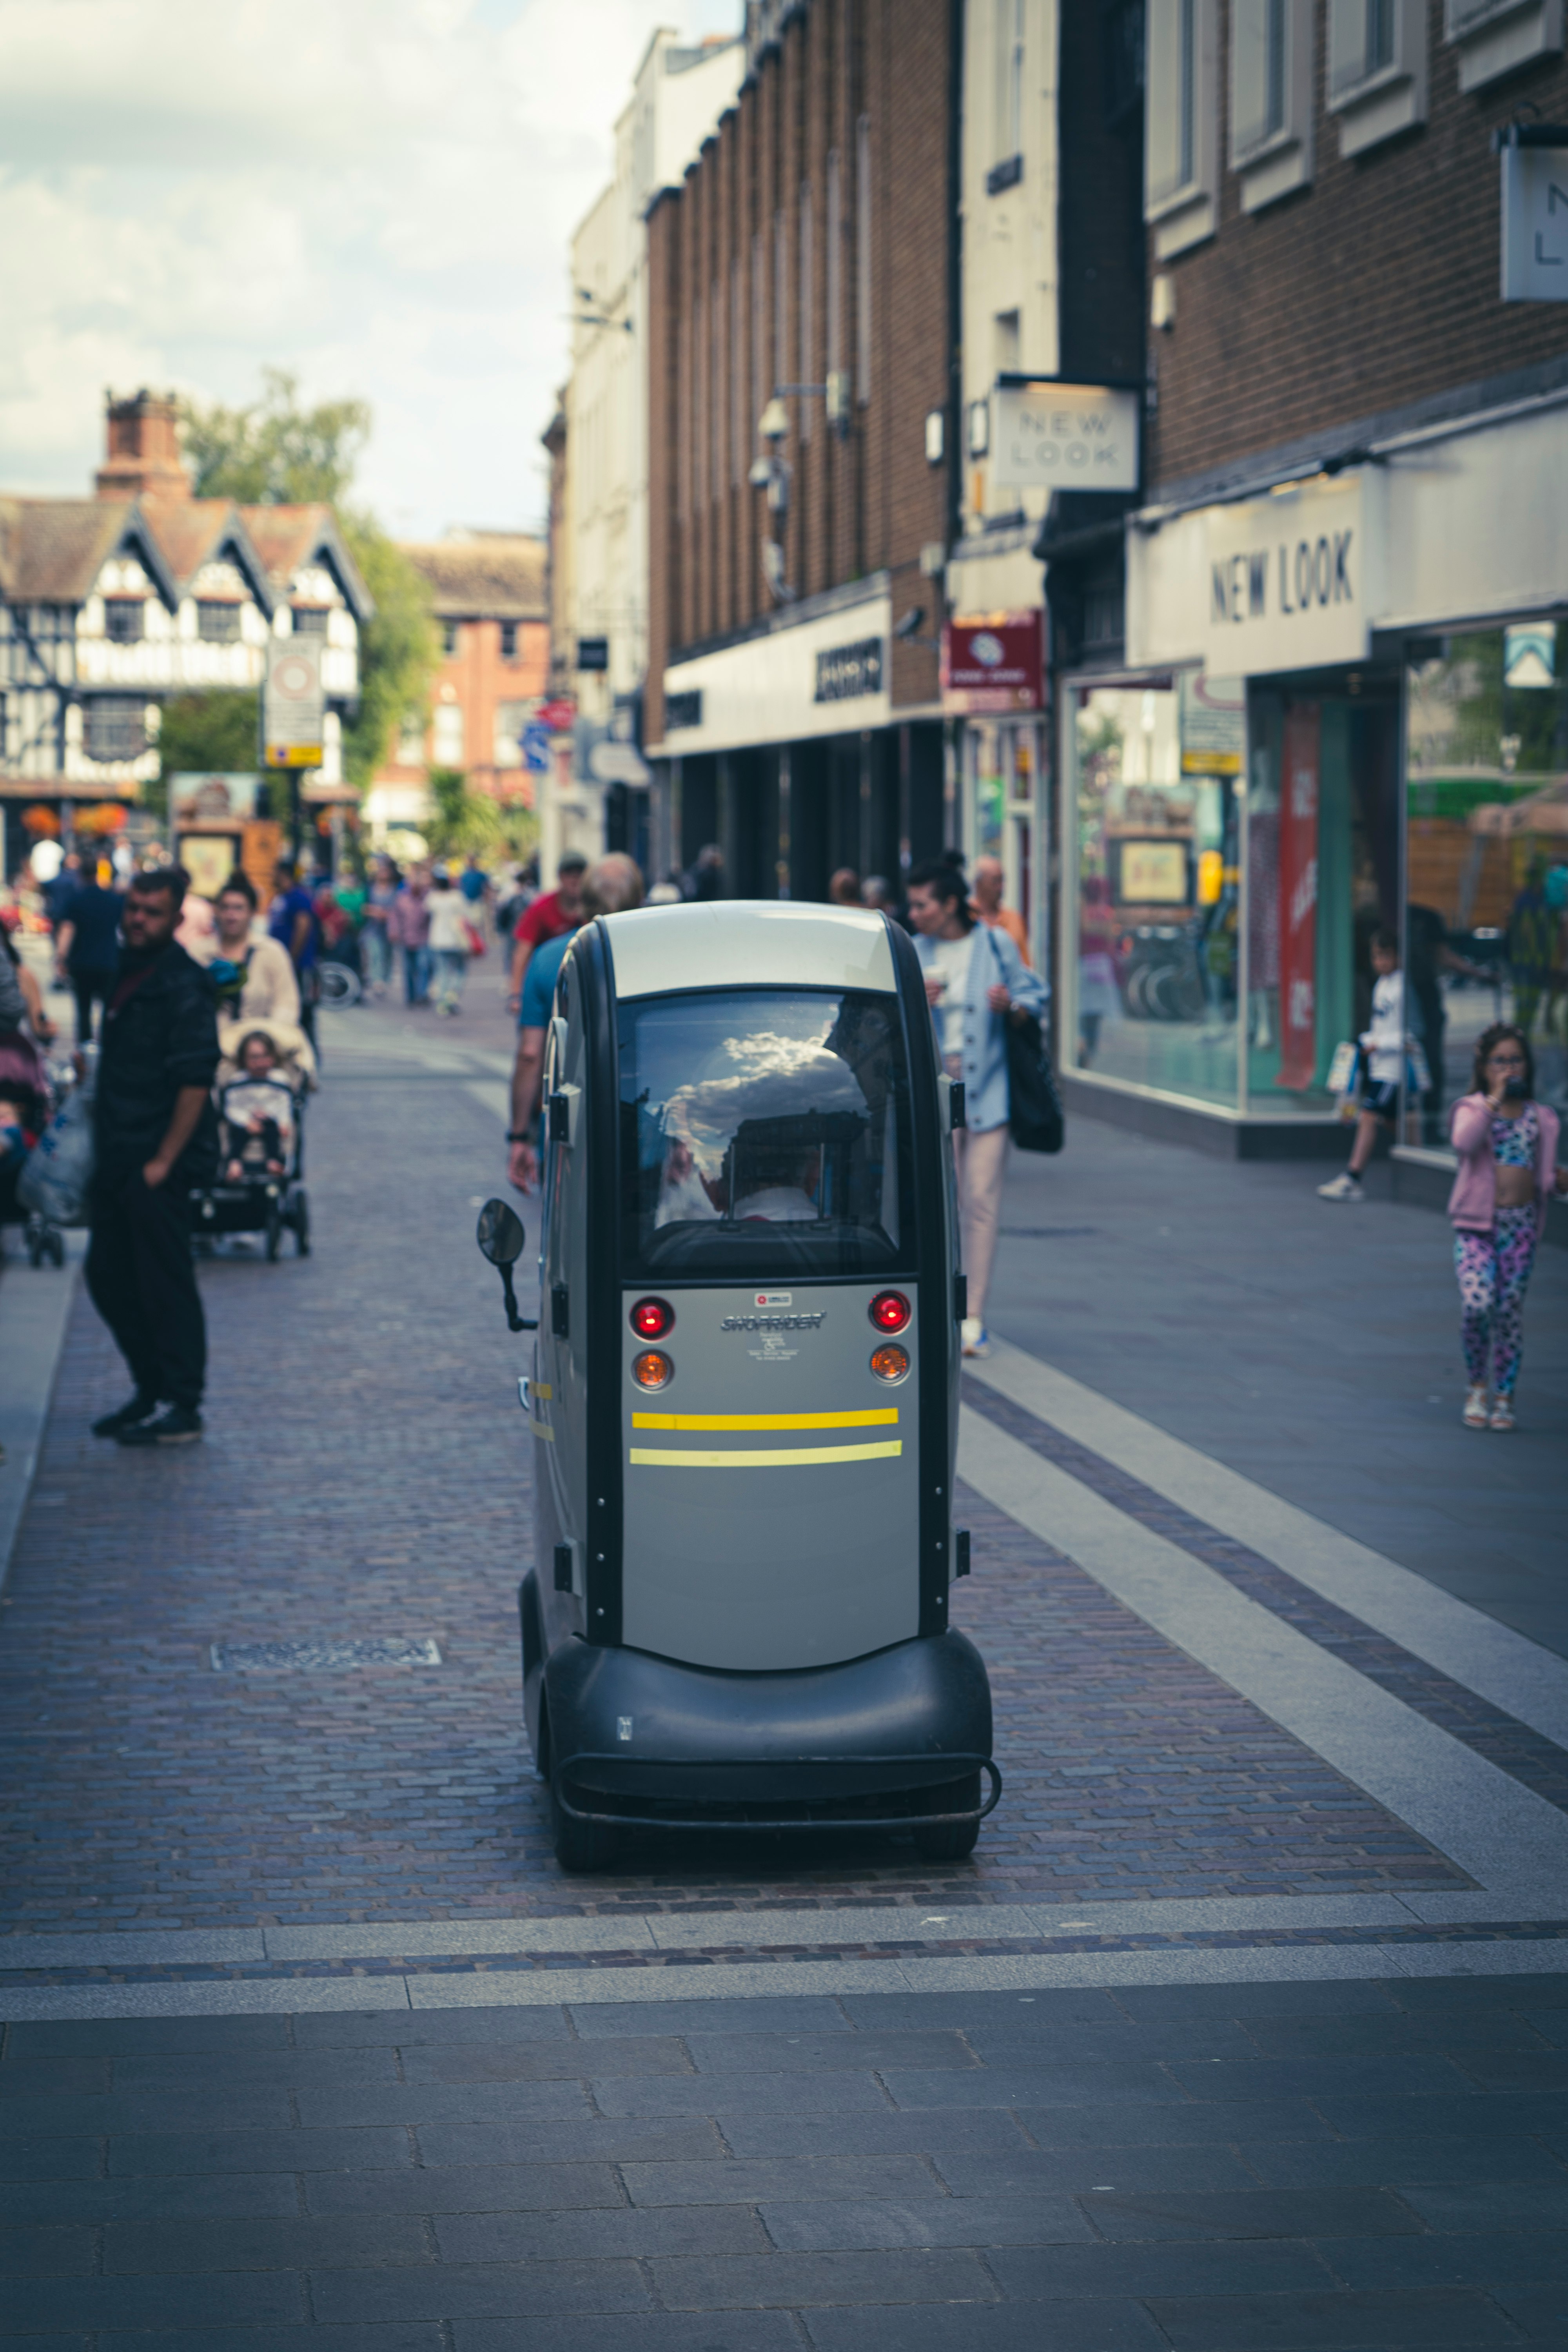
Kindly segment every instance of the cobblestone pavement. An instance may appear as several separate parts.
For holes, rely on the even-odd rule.
[[[1568,2340],[1568,1977],[1498,1983],[1224,1985],[1062,1993],[728,2001],[494,2011],[121,2021],[10,2026],[0,2059],[0,2334],[61,2352],[1351,2352],[1351,2347],[1562,2346]]]
[[[470,1235],[475,1204],[497,1186],[500,1023],[492,976],[449,1029],[386,1009],[336,1021],[310,1139],[317,1255],[204,1262],[215,1362],[207,1441],[174,1457],[126,1454],[84,1433],[124,1378],[85,1301],[73,1311],[45,1448],[0,1623],[0,2338],[62,2352],[1373,2352],[1568,2345],[1568,1988],[1561,1902],[1500,1911],[1452,1861],[1049,1543],[967,1489],[976,1572],[954,1597],[992,1671],[1006,1793],[971,1864],[936,1868],[900,1843],[666,1842],[625,1853],[616,1877],[562,1878],[520,1730],[514,1591],[530,1539],[518,1353]],[[1551,1739],[989,1386],[969,1382],[971,1407],[1026,1460],[1088,1494],[1289,1638],[1308,1640],[1556,1829],[1564,1768]],[[301,1673],[218,1671],[215,1643],[433,1639],[442,1662]],[[963,1990],[878,1991],[898,1954],[910,1981]]]
[[[720,1904],[966,1901],[1460,1887],[1468,1883],[1411,1832],[1123,1608],[1071,1563],[970,1496],[977,1571],[955,1596],[992,1668],[1007,1797],[969,1865],[922,1865],[908,1843],[659,1842],[589,1891],[558,1874],[521,1729],[514,1587],[529,1555],[528,1459],[512,1381],[525,1360],[503,1328],[494,1277],[472,1247],[473,1204],[494,1182],[497,1125],[470,1080],[329,1048],[329,1080],[309,1122],[316,1249],[310,1260],[216,1257],[201,1267],[214,1341],[208,1438],[176,1456],[129,1454],[86,1434],[125,1384],[116,1354],[84,1297],[73,1313],[44,1458],[5,1606],[0,1672],[5,1807],[0,1920],[12,1928],[176,1927]],[[443,1664],[327,1674],[215,1673],[211,1645],[239,1640],[433,1637]],[[394,1015],[364,1029],[391,1055],[409,1050]]]

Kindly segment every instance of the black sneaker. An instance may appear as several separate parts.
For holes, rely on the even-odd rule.
[[[144,1446],[183,1444],[197,1440],[203,1435],[203,1423],[199,1411],[171,1404],[159,1417],[126,1426],[117,1433],[117,1442],[123,1445]]]
[[[91,1425],[91,1433],[95,1437],[117,1438],[125,1431],[137,1424],[150,1420],[158,1412],[158,1399],[138,1392],[122,1407],[96,1420]]]

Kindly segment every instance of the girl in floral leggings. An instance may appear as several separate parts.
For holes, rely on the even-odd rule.
[[[1448,1208],[1455,1228],[1455,1261],[1461,1299],[1461,1328],[1468,1386],[1462,1420],[1468,1427],[1507,1431],[1514,1427],[1513,1401],[1521,1358],[1522,1307],[1551,1191],[1568,1191],[1568,1171],[1555,1165],[1560,1123],[1553,1110],[1534,1101],[1532,1058],[1527,1038],[1518,1027],[1500,1024],[1486,1030],[1477,1046],[1473,1091],[1455,1107],[1451,1129],[1460,1165]],[[1489,1370],[1493,1391],[1489,1409]]]

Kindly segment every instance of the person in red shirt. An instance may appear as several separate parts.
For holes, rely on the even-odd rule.
[[[524,977],[530,959],[537,948],[578,928],[583,919],[581,891],[588,863],[582,854],[571,851],[562,857],[557,868],[557,889],[537,896],[521,915],[515,928],[508,1006],[514,1013],[520,1008]]]

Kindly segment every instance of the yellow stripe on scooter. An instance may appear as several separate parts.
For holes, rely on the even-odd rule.
[[[703,1451],[679,1449],[630,1449],[629,1463],[638,1466],[674,1466],[689,1468],[797,1466],[847,1463],[900,1456],[903,1448],[901,1440],[882,1443],[835,1447],[748,1449]]]
[[[898,1407],[815,1412],[746,1414],[691,1414],[633,1412],[633,1428],[665,1431],[750,1432],[832,1429],[898,1424],[900,1416]]]

